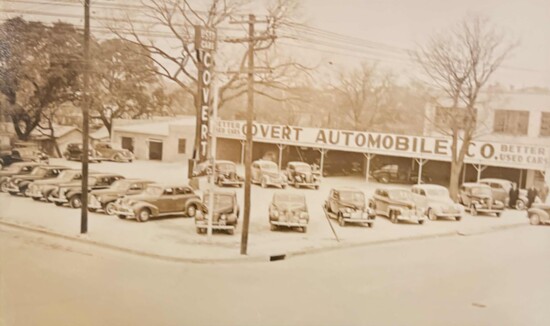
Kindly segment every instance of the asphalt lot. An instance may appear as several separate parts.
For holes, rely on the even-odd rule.
[[[305,250],[335,243],[335,238],[324,214],[322,206],[331,188],[338,186],[355,187],[364,191],[368,200],[379,185],[375,182],[365,183],[365,179],[358,177],[325,177],[322,182],[319,190],[309,189],[295,189],[289,186],[286,190],[271,188],[264,189],[253,184],[252,193],[252,206],[249,241],[252,252],[267,252],[274,253],[299,248]],[[193,245],[203,243],[218,245],[236,253],[239,245],[242,221],[239,225],[235,235],[217,234],[210,240],[206,241],[206,236],[196,234],[193,219],[178,217],[165,218],[153,220],[146,223],[139,223],[134,220],[123,220],[98,213],[89,213],[89,233],[95,240],[110,243],[119,243],[134,248],[154,249],[159,252],[168,254],[183,244]],[[528,224],[525,212],[508,210],[499,218],[489,215],[471,216],[466,214],[460,222],[449,220],[428,221],[423,225],[402,222],[397,225],[382,217],[377,217],[372,229],[359,225],[339,226],[335,220],[331,222],[339,238],[344,242],[361,241],[365,239],[376,240],[396,239],[418,235],[439,234],[449,232],[470,232],[475,229],[521,223]],[[75,234],[79,231],[80,211],[20,197],[14,197],[7,194],[0,194],[1,218],[12,222],[32,225],[66,234]],[[301,192],[305,194],[310,215],[307,234],[289,230],[271,231],[268,218],[268,208],[273,194],[278,191],[291,192]],[[187,183],[187,166],[182,163],[165,163],[150,161],[136,161],[132,163],[105,162],[90,164],[91,170],[120,173],[126,177],[146,178],[162,183]],[[50,163],[66,165],[78,169],[81,163],[55,159]],[[235,188],[242,211],[243,195],[243,188]],[[194,246],[187,251],[197,257],[203,253]],[[222,250],[217,255],[224,257],[227,253]],[[406,185],[392,185],[396,187],[411,187]]]

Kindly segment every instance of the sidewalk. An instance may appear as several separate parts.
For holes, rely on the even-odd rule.
[[[5,194],[0,194],[0,224],[21,227],[94,244],[109,248],[170,261],[206,262],[259,260],[268,261],[270,256],[279,255],[290,256],[354,246],[441,236],[476,234],[506,228],[529,225],[524,212],[506,211],[501,218],[490,216],[465,216],[461,222],[448,221],[427,221],[425,225],[405,224],[394,225],[384,218],[377,217],[373,228],[358,226],[339,227],[336,222],[332,223],[341,241],[336,241],[324,216],[313,216],[307,234],[291,231],[270,231],[266,216],[252,216],[250,228],[248,256],[240,256],[241,224],[234,236],[222,233],[215,233],[210,241],[206,235],[196,234],[193,219],[179,217],[153,220],[146,223],[139,223],[132,220],[121,220],[115,217],[93,213],[89,214],[88,234],[80,235],[80,211],[38,202]]]

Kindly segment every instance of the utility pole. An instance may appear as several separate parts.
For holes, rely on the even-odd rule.
[[[247,255],[248,238],[250,219],[251,184],[252,143],[252,127],[253,119],[254,97],[254,41],[255,15],[250,14],[248,21],[249,32],[248,39],[248,69],[247,73],[248,77],[247,86],[248,90],[247,95],[247,108],[246,131],[245,156],[245,175],[244,198],[244,217],[241,241],[241,255]]]
[[[257,21],[255,15],[250,14],[247,21],[232,21],[231,24],[240,24],[244,23],[248,24],[248,37],[243,39],[229,39],[225,42],[236,43],[241,43],[248,42],[247,86],[248,90],[247,95],[247,109],[245,147],[244,153],[245,174],[244,197],[244,218],[242,232],[240,254],[247,255],[249,226],[250,222],[251,184],[252,144],[253,146],[252,135],[254,103],[254,75],[257,69],[254,64],[254,55],[255,51],[267,49],[269,47],[255,48],[256,41],[273,41],[277,36],[271,35],[255,36],[255,23],[265,23],[270,24],[269,20]]]
[[[90,67],[89,62],[90,21],[90,0],[84,0],[84,42],[83,49],[84,55],[83,70],[83,105],[82,109],[83,125],[83,133],[82,137],[83,141],[82,166],[81,216],[81,224],[80,233],[83,234],[87,233],[88,225],[88,162],[89,140],[89,107],[90,103],[89,96],[89,71]]]

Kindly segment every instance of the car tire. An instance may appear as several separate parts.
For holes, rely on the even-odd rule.
[[[301,232],[303,233],[307,233],[307,227],[305,226],[303,227],[301,227]]]
[[[80,195],[73,195],[69,200],[69,204],[71,208],[77,209],[81,207],[82,206],[82,202],[81,197]]]
[[[97,211],[97,209],[95,208],[88,208],[88,211],[92,213],[98,212]],[[57,202],[56,203],[57,205]]]
[[[235,228],[230,228],[232,229],[228,229],[228,234],[230,235],[234,235],[235,233]]]
[[[273,224],[270,224],[270,231],[276,231],[277,230],[277,226]]]
[[[9,191],[8,192],[9,194],[13,196],[17,196],[19,194],[17,192]]]
[[[498,212],[494,214],[496,214],[496,217],[501,217],[502,212]]]
[[[191,218],[195,217],[196,213],[196,206],[194,205],[189,205],[186,210],[186,215]]]
[[[125,219],[128,217],[125,215],[118,215],[116,216],[120,219]]]
[[[203,229],[198,227],[196,227],[196,230],[197,234],[202,234],[203,233]]]
[[[315,185],[314,188],[315,190],[319,190],[319,185]]]
[[[59,207],[63,206],[63,203],[61,202],[54,202],[55,205]]]
[[[52,202],[49,198],[52,192],[53,191],[48,191],[50,192],[45,192],[43,195],[43,197],[47,203],[52,203]]]
[[[456,221],[461,221],[462,216],[461,218],[461,216],[458,216],[456,217],[455,218]]]
[[[35,201],[41,201],[41,198],[39,197],[33,197],[31,198]]]
[[[521,200],[517,200],[515,205],[515,209],[518,210],[525,210],[526,206],[526,204]]]
[[[419,225],[423,225],[425,221],[423,220],[419,220],[418,223]]]
[[[540,223],[540,217],[537,213],[533,213],[530,217],[529,215],[529,220],[531,225],[539,225]]]
[[[147,208],[143,208],[137,212],[136,217],[137,221],[140,222],[146,222],[150,219],[151,215],[151,211]]]
[[[429,209],[428,212],[428,217],[430,221],[435,221],[437,220],[437,216],[433,211],[433,209]]]
[[[374,223],[372,221],[371,223],[367,223],[367,225],[369,228],[373,228],[374,227]]]
[[[475,205],[471,205],[470,208],[470,213],[472,216],[476,216],[478,215],[477,208],[476,210]]]
[[[114,202],[110,202],[105,205],[104,211],[107,215],[111,215],[111,216],[115,214],[115,207],[116,209]]]
[[[397,214],[393,211],[391,211],[389,215],[390,215],[390,219],[392,223],[397,224],[398,224]]]

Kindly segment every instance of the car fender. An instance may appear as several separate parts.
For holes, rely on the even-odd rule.
[[[185,205],[185,212],[191,205],[195,205],[196,208],[206,214],[208,212],[208,208],[207,207],[200,199],[196,198],[191,198],[193,199],[188,200]]]
[[[65,193],[65,197],[68,198],[70,198],[76,195],[81,195],[81,191],[79,190],[74,189],[70,189]]]
[[[389,213],[390,211],[394,211],[398,213],[399,214],[401,214],[403,210],[403,207],[395,205],[390,205],[392,204],[388,205],[388,206],[387,212]]]
[[[146,202],[138,202],[133,205],[132,206],[133,211],[137,213],[140,210],[144,208],[146,208],[150,210],[153,217],[155,217],[159,215],[159,211],[157,206],[156,208],[156,206]]]
[[[28,188],[32,182],[33,181],[28,181],[22,180],[24,181],[20,181],[17,185],[19,188],[26,187]]]
[[[528,217],[530,217],[534,214],[536,214],[540,216],[541,220],[543,220],[544,221],[549,219],[550,218],[547,212],[543,210],[538,208],[530,208],[528,211]]]

